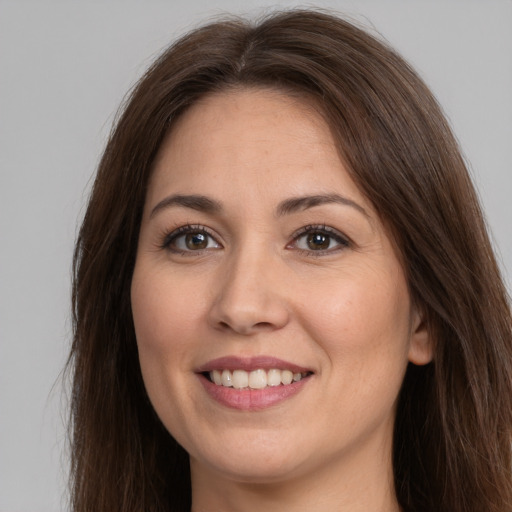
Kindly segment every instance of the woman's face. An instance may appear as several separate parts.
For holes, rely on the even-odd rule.
[[[318,113],[305,103],[275,91],[250,89],[213,94],[198,102],[180,118],[158,152],[146,199],[131,293],[134,320],[143,377],[151,402],[167,429],[191,456],[192,477],[209,474],[252,482],[274,482],[322,471],[371,471],[376,467],[390,467],[391,442],[396,400],[408,361],[424,365],[430,358],[427,336],[411,303],[403,272],[386,231],[368,200],[362,195],[339,158],[330,130]]]

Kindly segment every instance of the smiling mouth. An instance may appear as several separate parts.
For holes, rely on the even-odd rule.
[[[207,372],[203,372],[203,375],[211,382],[218,386],[222,387],[238,389],[262,389],[283,386],[287,386],[310,376],[313,372],[293,372],[289,370],[276,369],[267,370],[263,369],[258,369],[251,371],[247,371],[240,369],[232,370],[224,369],[214,370]]]
[[[205,391],[213,400],[230,409],[240,411],[251,412],[262,411],[298,395],[311,380],[315,373],[312,369],[271,356],[260,355],[249,357],[229,356],[217,358],[202,365],[195,370]]]

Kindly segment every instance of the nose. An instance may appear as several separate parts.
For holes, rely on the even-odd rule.
[[[243,335],[251,335],[264,331],[273,331],[283,327],[289,322],[289,304],[287,298],[286,283],[278,257],[273,258],[258,251],[247,249],[225,262],[223,271],[219,273],[216,289],[210,312],[210,320],[214,328]]]

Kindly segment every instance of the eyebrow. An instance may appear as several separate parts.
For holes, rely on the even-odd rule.
[[[277,216],[279,217],[308,209],[317,206],[334,203],[352,207],[367,217],[369,216],[365,209],[353,200],[337,194],[319,194],[321,195],[304,196],[296,197],[284,200],[278,206],[276,210]],[[165,198],[158,203],[152,210],[150,214],[150,219],[160,211],[174,206],[183,207],[207,213],[220,213],[223,209],[221,203],[217,201],[202,195],[188,195],[176,194]]]
[[[367,217],[370,217],[365,209],[353,200],[337,194],[325,194],[321,195],[303,196],[288,199],[280,203],[277,209],[277,215],[281,216],[301,211],[317,206],[334,203],[352,207]]]
[[[222,209],[222,205],[218,202],[205,196],[199,195],[177,195],[173,195],[165,198],[156,205],[152,210],[150,214],[150,219],[161,210],[174,206],[179,206],[188,208],[207,213],[219,213]]]

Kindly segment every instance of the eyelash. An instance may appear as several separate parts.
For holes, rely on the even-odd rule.
[[[313,257],[319,257],[351,247],[351,241],[344,235],[337,230],[324,224],[322,225],[309,225],[305,226],[296,232],[293,236],[293,241],[286,246],[289,247],[293,244],[296,245],[299,239],[306,235],[317,234],[324,235],[335,241],[339,245],[336,247],[323,250],[312,250],[296,248],[300,252]]]
[[[351,241],[345,236],[338,231],[325,225],[307,225],[302,228],[293,234],[291,243],[287,244],[286,248],[293,248],[302,254],[314,257],[318,257],[345,249],[352,245]],[[193,225],[189,224],[180,227],[170,232],[166,232],[163,236],[163,241],[161,244],[161,248],[183,256],[190,256],[202,254],[205,250],[211,250],[212,248],[207,248],[195,250],[189,250],[179,249],[171,245],[181,237],[188,234],[201,234],[206,236],[220,246],[214,235],[205,226],[197,224]],[[317,234],[324,235],[338,244],[335,248],[331,248],[315,250],[297,248],[297,243],[303,236]]]
[[[161,248],[183,256],[188,256],[200,254],[208,249],[196,250],[185,250],[172,247],[172,244],[181,237],[188,234],[203,234],[220,245],[212,233],[205,226],[197,224],[188,224],[180,227],[170,232],[166,232],[163,237],[163,241],[161,245]]]

